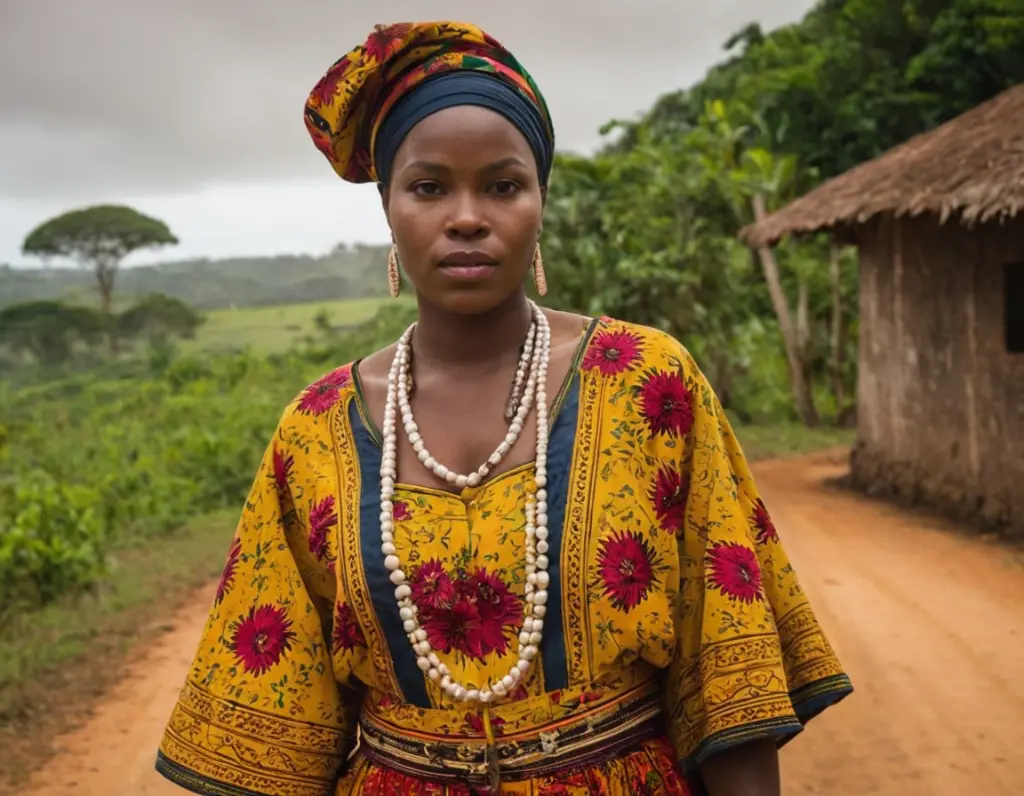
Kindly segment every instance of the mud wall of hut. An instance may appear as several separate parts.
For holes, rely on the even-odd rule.
[[[885,493],[992,526],[1007,526],[1024,536],[1024,355],[1007,351],[1004,327],[1004,263],[1024,263],[1024,221],[969,230],[957,224],[941,225],[933,218],[896,220],[883,217],[863,227],[859,235],[861,316],[859,345],[858,440],[852,458],[853,481],[870,492]]]

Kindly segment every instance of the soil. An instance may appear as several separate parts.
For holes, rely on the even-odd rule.
[[[1024,557],[1020,552],[957,532],[955,527],[831,486],[845,474],[842,457],[818,455],[756,464],[754,470],[787,548],[823,624],[854,681],[857,693],[812,722],[807,731],[781,752],[785,795],[832,794],[839,796],[960,796],[967,793],[1010,796],[1024,789]],[[166,633],[136,652],[116,685],[99,701],[87,723],[55,741],[54,756],[16,791],[23,796],[177,796],[184,793],[153,773],[154,752],[187,669],[212,597],[213,585],[202,590],[177,614]]]

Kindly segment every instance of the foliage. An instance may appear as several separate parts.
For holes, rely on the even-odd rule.
[[[68,212],[45,222],[30,232],[23,244],[23,253],[45,258],[60,257],[67,258],[92,269],[97,281],[104,311],[110,313],[113,287],[117,270],[124,257],[137,250],[174,244],[178,242],[164,223],[125,206],[117,205],[101,205]]]
[[[16,602],[41,604],[62,593],[88,585],[101,575],[104,560],[113,546],[169,533],[189,517],[218,508],[236,508],[246,495],[253,473],[282,408],[300,389],[325,371],[396,339],[412,318],[410,305],[387,307],[363,327],[335,340],[316,341],[303,350],[268,357],[243,352],[216,356],[177,356],[146,373],[147,360],[136,362],[136,372],[115,377],[91,372],[5,394],[0,425],[0,584],[7,588],[0,605],[14,609]]]
[[[697,85],[663,96],[643,119],[626,126],[624,136],[613,144],[620,149],[632,147],[638,129],[649,126],[658,137],[671,137],[696,125],[708,100],[722,99],[731,105],[744,108],[773,135],[771,147],[797,154],[803,167],[823,179],[834,176],[948,120],[1024,80],[1024,3],[1016,0],[822,0],[799,22],[765,34],[757,25],[746,25],[725,44],[731,56],[716,66]]]
[[[150,343],[156,345],[165,343],[172,338],[192,339],[204,319],[190,307],[179,300],[155,292],[146,297],[118,316],[117,326],[119,335],[135,338],[145,337]]]
[[[109,320],[96,310],[86,307],[68,305],[52,301],[38,301],[8,307],[0,311],[0,343],[15,354],[25,354],[48,366],[64,362],[70,357],[73,346],[78,342],[94,347],[109,331]]]
[[[52,301],[41,301],[10,305],[0,311],[0,345],[23,360],[27,356],[52,374],[54,368],[67,364],[81,347],[94,350],[110,333],[122,340],[144,341],[153,346],[167,346],[172,339],[194,338],[203,318],[191,308],[176,299],[158,294],[151,294],[118,315],[109,316],[91,307]],[[86,361],[86,366],[95,366],[97,359],[93,356]]]

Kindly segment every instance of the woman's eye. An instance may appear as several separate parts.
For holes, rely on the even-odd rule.
[[[493,186],[493,190],[500,195],[508,196],[514,194],[519,188],[518,184],[511,180],[501,180]]]
[[[420,195],[427,196],[435,196],[440,194],[441,190],[440,186],[435,183],[424,182],[415,184],[413,187],[414,192]]]

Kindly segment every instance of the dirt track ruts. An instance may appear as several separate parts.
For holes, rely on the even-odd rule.
[[[940,524],[823,484],[843,469],[823,456],[758,463],[754,470],[789,552],[822,621],[855,682],[856,694],[812,723],[807,732],[782,751],[785,795],[902,796],[1024,795],[1024,559],[1002,547],[951,533]],[[176,796],[185,793],[160,779],[152,770],[156,744],[189,664],[213,591],[207,588],[176,615],[172,630],[144,650],[139,650],[117,687],[97,707],[88,724],[57,742],[58,753],[20,792],[26,796]]]

